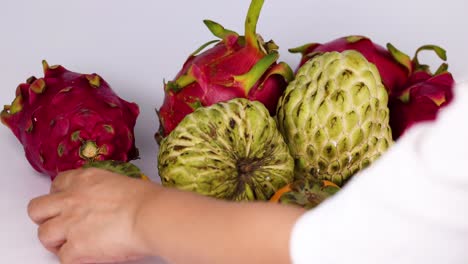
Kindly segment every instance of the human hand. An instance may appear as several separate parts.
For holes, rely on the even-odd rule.
[[[99,169],[90,168],[68,171],[61,174],[53,181],[49,194],[31,200],[28,206],[28,213],[30,217],[38,226],[38,235],[41,242],[47,249],[58,256],[61,262],[66,264],[77,263],[97,263],[118,262],[136,259],[150,254],[150,250],[145,245],[142,238],[138,234],[136,225],[138,213],[145,201],[156,194],[159,187],[151,182],[134,179]]]

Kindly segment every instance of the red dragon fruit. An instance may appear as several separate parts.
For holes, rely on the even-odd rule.
[[[104,80],[98,74],[80,74],[69,71],[61,66],[50,66],[43,60],[44,77],[38,79],[34,77],[29,78],[26,83],[20,84],[16,91],[16,97],[11,105],[7,105],[1,113],[1,122],[9,127],[22,144],[27,158],[30,163],[37,171],[47,174],[53,179],[59,172],[80,167],[89,161],[110,160],[126,161],[138,157],[133,131],[139,111],[137,104],[127,102],[118,97]]]
[[[453,90],[455,82],[452,76],[449,72],[443,72],[436,75],[432,76],[424,72],[418,72],[418,76],[419,80],[404,90],[399,93],[398,97],[394,97],[389,101],[390,117],[390,125],[392,129],[393,137],[396,141],[406,131],[415,124],[425,121],[431,121],[436,119],[438,112],[452,101],[454,95]],[[427,79],[421,79],[425,77]]]
[[[417,50],[412,61],[413,71],[403,89],[396,92],[389,99],[390,119],[390,123],[394,140],[399,138],[409,129],[415,124],[422,122],[435,120],[440,110],[452,101],[454,94],[453,90],[455,82],[452,76],[448,71],[448,64],[442,63],[433,75],[429,66],[419,62],[418,56],[421,51],[426,50],[434,51],[443,61],[447,61],[446,51],[440,47],[433,45],[424,45]]]
[[[267,107],[271,114],[275,113],[277,102],[289,81],[293,79],[293,72],[285,62],[276,63],[279,56],[277,51],[278,47],[273,41],[264,42],[260,36],[256,34],[256,26],[264,0],[252,0],[245,23],[245,36],[241,36],[234,32],[225,28],[217,23],[209,20],[204,21],[209,30],[221,40],[209,42],[190,55],[180,72],[176,76],[174,80],[165,84],[165,98],[163,104],[158,112],[161,127],[155,137],[159,140],[168,135],[186,115],[192,112],[197,108],[211,105],[215,103],[239,97],[260,101]],[[214,47],[200,53],[203,49],[216,42]]]

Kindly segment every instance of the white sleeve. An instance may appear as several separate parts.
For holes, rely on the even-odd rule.
[[[292,262],[296,264],[309,263],[331,264],[344,263],[374,264],[389,263],[408,264],[421,263],[428,264],[437,263],[464,264],[468,263],[468,173],[466,169],[468,165],[468,85],[457,86],[455,101],[442,112],[435,123],[418,125],[412,129],[394,146],[370,167],[357,175],[338,193],[315,209],[304,214],[296,223],[291,233],[290,248]]]

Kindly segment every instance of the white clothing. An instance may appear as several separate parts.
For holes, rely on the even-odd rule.
[[[355,176],[342,190],[315,209],[306,213],[296,223],[291,234],[290,249],[293,264],[336,264],[340,263],[379,264],[395,263],[402,264],[428,264],[437,263],[468,264],[468,84],[457,85],[454,101],[440,113],[436,122],[420,124],[412,128],[378,160]]]

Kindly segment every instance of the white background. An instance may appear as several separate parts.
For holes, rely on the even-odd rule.
[[[146,1],[88,0],[74,1],[52,0],[33,1],[15,0],[0,0],[0,104],[11,104],[16,86],[31,75],[42,76],[41,59],[47,59],[50,64],[61,64],[73,71],[85,73],[97,72],[110,83],[115,91],[124,99],[140,104],[141,114],[136,125],[136,136],[142,159],[135,163],[157,181],[156,159],[157,146],[152,137],[158,126],[154,109],[162,104],[162,79],[170,80],[178,71],[189,54],[202,44],[214,38],[201,22],[207,17],[241,33],[249,1],[210,1],[206,0],[192,1]],[[258,26],[258,31],[267,40],[273,38],[280,47],[281,59],[295,68],[300,56],[287,53],[287,48],[295,47],[308,42],[326,42],[341,36],[356,34],[367,35],[382,46],[390,42],[412,56],[417,47],[429,43],[443,46],[447,51],[451,71],[458,82],[468,79],[468,2],[464,0],[414,0],[375,1],[369,0],[340,1],[336,0],[320,1],[305,0],[275,1],[267,0],[263,9]],[[58,261],[41,247],[36,237],[36,227],[27,219],[26,206],[30,198],[47,193],[51,181],[32,170],[24,156],[23,150],[14,136],[6,127],[0,127],[0,165],[2,169],[0,191],[0,263],[57,263]],[[421,59],[436,67],[439,63],[433,54],[425,54]],[[160,263],[156,258],[137,263]]]

